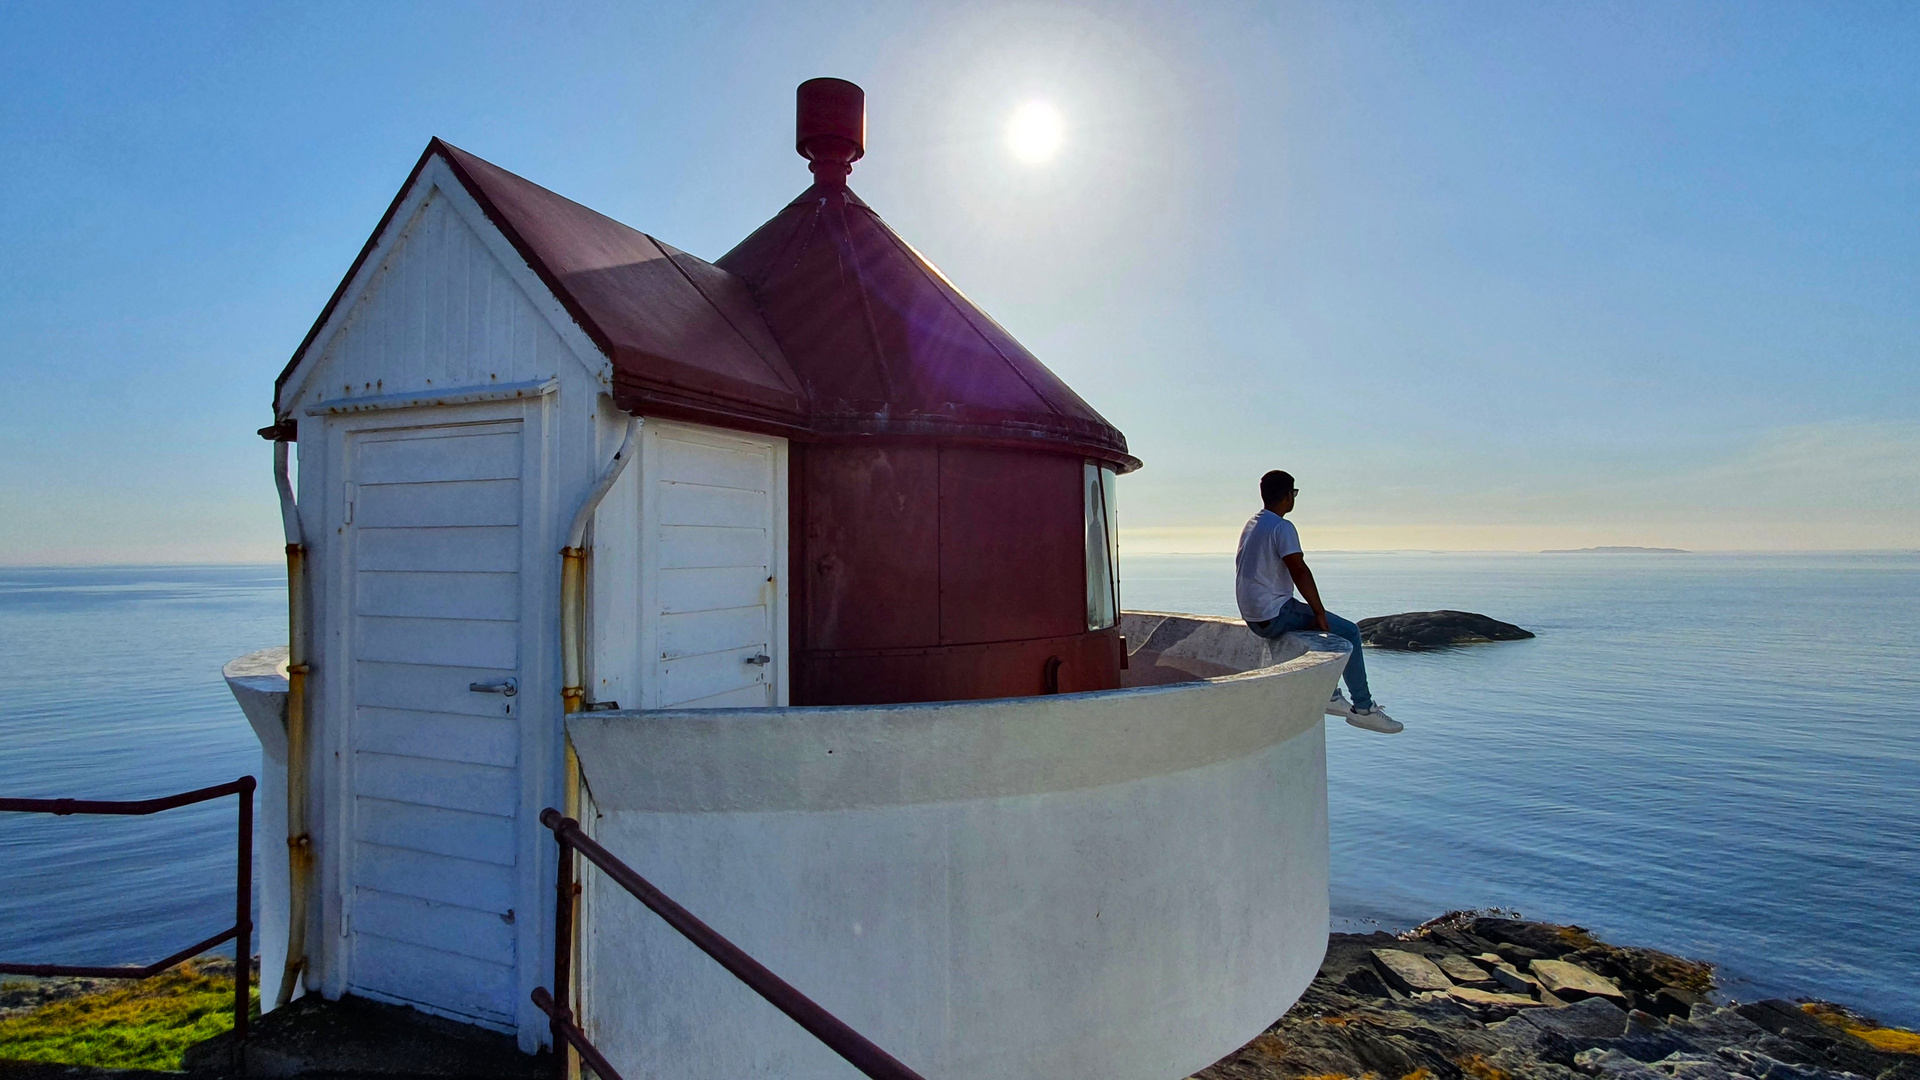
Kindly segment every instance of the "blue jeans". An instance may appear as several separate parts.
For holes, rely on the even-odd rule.
[[[1359,628],[1353,623],[1328,611],[1326,618],[1329,631],[1347,640],[1353,646],[1343,674],[1354,707],[1367,708],[1373,704],[1367,681]],[[1263,638],[1277,638],[1288,632],[1308,631],[1314,628],[1314,616],[1311,606],[1297,599],[1289,599],[1274,619],[1247,623],[1253,632]]]

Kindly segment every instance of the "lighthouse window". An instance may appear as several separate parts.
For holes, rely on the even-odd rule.
[[[1083,485],[1085,498],[1087,595],[1088,626],[1090,630],[1106,629],[1116,623],[1119,611],[1117,551],[1118,547],[1117,520],[1114,503],[1116,474],[1114,470],[1089,462],[1083,469]]]

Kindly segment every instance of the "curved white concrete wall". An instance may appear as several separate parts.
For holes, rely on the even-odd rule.
[[[245,655],[226,664],[221,673],[263,747],[258,786],[255,794],[254,877],[258,907],[255,921],[262,967],[259,974],[262,1012],[271,1011],[277,998],[288,943],[287,778],[287,752],[286,719],[288,648],[280,645]]]
[[[1327,827],[1322,710],[1345,660],[1345,642],[1313,634],[1267,644],[1229,620],[1129,614],[1134,674],[1164,685],[1076,695],[899,706],[581,714],[568,723],[591,800],[587,826],[618,856],[790,982],[932,1080],[1025,1077],[1178,1080],[1241,1045],[1290,1007],[1320,964],[1327,935]],[[853,1070],[596,873],[589,873],[581,992],[591,1035],[625,1075],[853,1077]]]

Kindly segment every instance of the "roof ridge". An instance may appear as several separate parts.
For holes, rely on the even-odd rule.
[[[748,347],[775,378],[799,394],[804,394],[805,388],[797,384],[798,374],[793,372],[795,382],[790,382],[768,359],[757,344],[744,332],[733,318],[679,262],[674,256],[681,255],[733,276],[722,268],[698,257],[663,243],[653,236],[643,232],[644,236],[656,247],[681,276],[726,323],[736,336]],[[748,287],[747,291],[751,299],[752,290]]]

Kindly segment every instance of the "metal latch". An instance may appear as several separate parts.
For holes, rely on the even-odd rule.
[[[770,656],[764,653],[757,654],[744,658],[744,663],[757,666],[766,665],[770,663],[772,659]]]
[[[518,692],[518,681],[516,677],[510,676],[500,681],[491,683],[482,683],[478,682],[470,683],[469,690],[478,693],[495,693],[510,697],[516,696]]]

